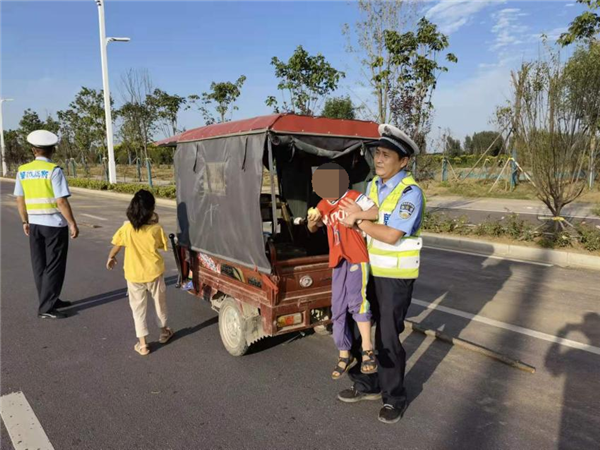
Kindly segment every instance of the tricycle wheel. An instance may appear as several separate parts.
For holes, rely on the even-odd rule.
[[[219,310],[219,329],[222,341],[227,351],[234,356],[241,356],[245,354],[249,347],[246,338],[247,320],[243,315],[241,310],[235,300],[231,298],[227,298],[222,304]]]

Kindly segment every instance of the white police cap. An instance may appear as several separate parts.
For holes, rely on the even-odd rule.
[[[419,153],[419,149],[415,142],[406,134],[393,125],[387,124],[382,124],[378,126],[378,131],[381,137],[380,139],[375,145],[393,150],[403,156],[411,156]]]
[[[37,130],[30,133],[27,137],[27,142],[36,147],[44,148],[45,147],[51,147],[56,146],[59,140],[58,136],[53,133],[46,130]]]

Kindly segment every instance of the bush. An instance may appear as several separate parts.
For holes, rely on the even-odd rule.
[[[588,225],[583,225],[582,224],[575,226],[578,232],[581,245],[587,250],[591,252],[600,251],[600,230],[592,227]]]
[[[141,189],[145,189],[151,192],[157,197],[161,198],[176,199],[176,186],[172,185],[156,186],[152,188],[141,184],[129,183],[124,183],[110,184],[105,181],[92,179],[78,178],[69,178],[69,185],[73,187],[77,187],[96,190],[108,190],[120,193],[130,194],[132,195]]]

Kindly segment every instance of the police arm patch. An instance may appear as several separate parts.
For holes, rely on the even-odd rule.
[[[405,219],[409,219],[415,210],[415,206],[413,203],[409,202],[404,202],[400,204],[399,212],[400,218]]]

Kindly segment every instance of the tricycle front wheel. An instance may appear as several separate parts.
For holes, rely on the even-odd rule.
[[[244,316],[237,302],[231,298],[224,300],[219,310],[219,330],[223,344],[228,352],[234,356],[241,356],[247,353],[249,346],[246,339],[248,321]]]

